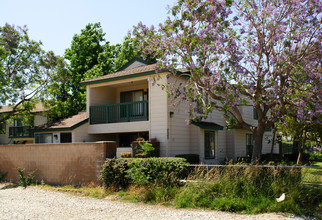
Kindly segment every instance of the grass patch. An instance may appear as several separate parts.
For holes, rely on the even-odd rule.
[[[306,168],[302,170],[302,178],[303,182],[314,183],[322,183],[322,169]],[[313,166],[317,166],[322,167],[322,162],[314,162],[310,165]]]
[[[100,199],[104,198],[110,194],[109,192],[104,190],[104,188],[95,184],[92,183],[90,184],[79,186],[68,185],[60,186],[42,185],[38,185],[39,188],[49,190],[61,192],[65,192],[73,195],[84,196]]]

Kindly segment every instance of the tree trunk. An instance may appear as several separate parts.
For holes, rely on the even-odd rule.
[[[276,130],[275,126],[273,124],[273,133],[272,142],[270,155],[272,156],[273,154],[275,142]]]
[[[297,140],[296,141],[294,137],[292,148],[292,154],[297,154],[299,151],[299,143]]]
[[[297,165],[301,165],[303,158],[303,153],[305,145],[306,139],[306,132],[304,131],[302,143],[299,147],[299,152],[297,161]]]
[[[263,128],[256,128],[253,134],[253,147],[252,160],[250,160],[254,163],[260,162],[259,161],[261,156],[262,150],[263,136],[265,129]]]

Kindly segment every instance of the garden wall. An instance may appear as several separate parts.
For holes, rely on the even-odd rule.
[[[15,182],[19,180],[16,168],[25,168],[25,174],[37,169],[35,179],[39,182],[43,179],[45,183],[54,184],[79,184],[93,182],[97,182],[97,178],[104,162],[107,157],[112,158],[116,156],[116,142],[111,141],[107,142],[87,143],[46,144],[16,145],[4,145],[0,146],[0,172],[8,172],[5,180]]]

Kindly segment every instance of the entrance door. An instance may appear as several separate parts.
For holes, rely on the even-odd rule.
[[[205,159],[215,159],[215,132],[213,131],[205,131]]]

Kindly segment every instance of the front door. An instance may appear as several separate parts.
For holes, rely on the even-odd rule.
[[[215,132],[213,131],[205,131],[205,159],[215,159]]]

